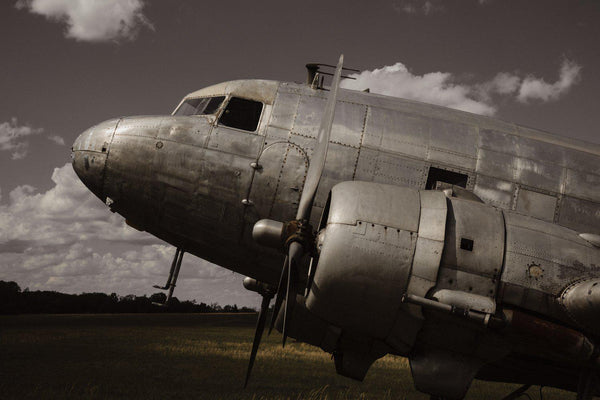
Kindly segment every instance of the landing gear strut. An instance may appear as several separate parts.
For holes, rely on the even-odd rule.
[[[183,256],[185,252],[182,247],[178,247],[172,262],[167,282],[164,286],[155,285],[152,287],[162,290],[169,290],[167,297],[164,303],[158,303],[154,302],[153,304],[160,306],[166,306],[171,299],[175,288],[179,273],[182,261]]]

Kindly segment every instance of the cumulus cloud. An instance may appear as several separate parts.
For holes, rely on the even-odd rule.
[[[51,135],[53,136],[48,136],[48,139],[58,145],[63,146],[65,145],[65,142],[63,137],[56,135]]]
[[[65,36],[80,41],[99,42],[122,39],[133,40],[143,26],[153,29],[152,25],[143,13],[144,1],[140,0],[19,0],[16,4],[17,9],[26,9],[35,14],[41,15],[50,20],[66,24]]]
[[[19,186],[8,194],[8,203],[0,205],[0,272],[3,280],[14,280],[22,286],[37,290],[55,290],[73,293],[98,291],[142,295],[156,292],[151,285],[164,284],[175,249],[147,233],[140,232],[128,226],[122,217],[112,212],[79,181],[70,164],[54,169],[51,179],[55,185],[47,191],[40,192],[30,185]],[[182,299],[194,298],[199,301],[251,305],[257,301],[255,294],[245,291],[241,284],[242,277],[191,255],[186,254],[175,295]]]
[[[518,100],[522,102],[527,102],[531,100],[551,101],[556,100],[562,95],[570,90],[572,86],[578,83],[581,78],[581,66],[569,60],[564,60],[560,69],[560,73],[558,81],[551,83],[547,83],[542,79],[531,76],[527,76],[522,82],[518,94]]]
[[[40,128],[33,128],[27,125],[19,125],[17,118],[13,118],[8,122],[4,122],[0,123],[0,151],[11,151],[11,159],[16,160],[24,158],[27,155],[29,143],[27,138],[40,133],[44,130]]]
[[[486,103],[473,98],[473,89],[467,85],[454,83],[454,78],[451,73],[443,72],[433,72],[422,75],[416,75],[411,73],[403,63],[396,64],[371,71],[364,71],[358,74],[352,75],[356,80],[346,80],[342,81],[342,87],[350,89],[361,90],[368,88],[371,92],[421,101],[480,114],[491,115],[496,111],[494,107]]]
[[[553,83],[547,83],[544,79],[529,75],[524,78],[514,73],[500,72],[491,80],[479,83],[461,82],[453,74],[446,72],[434,72],[418,75],[411,73],[405,65],[401,63],[352,75],[355,80],[342,80],[341,87],[357,90],[364,90],[368,88],[371,92],[381,94],[415,100],[484,115],[494,115],[497,111],[496,100],[500,98],[509,98],[525,104],[533,99],[544,102],[557,100],[581,80],[581,67],[573,61],[564,60],[561,66],[558,80]]]

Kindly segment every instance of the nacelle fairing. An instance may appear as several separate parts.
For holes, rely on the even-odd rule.
[[[410,357],[416,384],[423,391],[460,398],[481,368],[513,353],[531,356],[543,353],[551,360],[567,361],[576,366],[592,359],[595,346],[592,339],[596,333],[570,316],[560,304],[566,280],[573,283],[592,272],[600,259],[600,251],[568,229],[529,218],[519,217],[476,201],[449,197],[440,191],[426,191],[366,182],[345,182],[334,186],[318,238],[318,264],[306,298],[298,298],[298,312],[292,319],[291,337],[319,346],[335,355],[337,372],[361,380],[373,361],[387,353],[400,354]],[[525,298],[506,298],[506,294],[532,287],[530,280],[537,280],[537,295],[542,297],[556,322],[545,322],[536,317],[540,311],[535,301],[531,307]],[[599,305],[588,306],[584,312],[580,293],[595,290],[597,280],[582,288],[567,290],[566,303],[577,315],[587,315]],[[433,383],[429,370],[434,365],[439,370],[468,369],[463,381],[457,379]],[[523,235],[526,228],[530,238],[520,246],[515,240]],[[461,354],[459,365],[451,361],[456,350]],[[422,301],[418,302],[403,301],[408,294]],[[550,340],[540,329],[540,323],[553,336]],[[568,261],[578,269],[567,270],[564,264]],[[514,276],[524,276],[525,280],[517,281]],[[562,260],[555,259],[558,254],[564,255]]]

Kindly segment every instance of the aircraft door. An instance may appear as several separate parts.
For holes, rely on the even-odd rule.
[[[286,221],[295,218],[299,200],[306,176],[308,167],[308,158],[303,149],[293,143],[285,142],[276,142],[266,146],[258,158],[258,163],[251,186],[249,198],[251,206],[246,219],[252,223],[264,218],[268,218],[280,221]]]

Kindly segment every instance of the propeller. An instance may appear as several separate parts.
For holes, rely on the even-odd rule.
[[[304,187],[299,203],[296,219],[283,224],[279,222],[267,220],[262,220],[255,224],[253,235],[258,242],[265,238],[272,242],[274,231],[279,232],[276,228],[281,226],[281,240],[287,253],[281,273],[272,317],[270,322],[269,335],[271,332],[284,300],[285,304],[283,324],[283,338],[282,343],[284,347],[289,331],[290,320],[296,300],[298,289],[299,268],[305,256],[311,254],[314,243],[314,236],[312,228],[309,223],[310,215],[325,163],[334,115],[343,64],[343,55],[341,55],[338,62],[319,129],[315,149],[310,162]],[[266,315],[272,293],[263,294],[263,299],[255,333],[254,341],[246,378],[246,386],[250,375],[264,328]],[[256,234],[258,226],[262,233]],[[267,295],[271,296],[267,300]]]
[[[257,322],[255,332],[252,349],[244,385],[244,388],[246,388],[249,380],[254,363],[260,343],[264,329],[269,306],[270,302],[273,297],[273,292],[265,291],[262,295],[262,300]]]
[[[277,295],[276,303],[282,304],[283,295],[286,299],[286,307],[284,311],[283,330],[283,347],[289,332],[289,319],[292,313],[297,292],[298,267],[305,253],[310,252],[310,247],[314,243],[312,228],[309,224],[310,214],[325,163],[333,120],[343,64],[343,55],[341,55],[337,65],[329,95],[327,100],[323,117],[319,128],[315,150],[312,156],[305,183],[295,220],[289,222],[284,226],[285,246],[287,250],[287,257],[283,268]],[[287,287],[285,291],[281,290],[281,284],[287,277]],[[271,324],[272,326],[278,314],[273,314]]]

